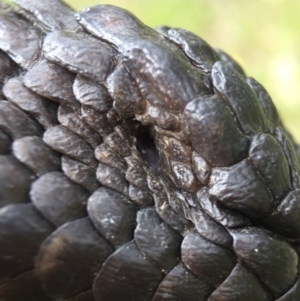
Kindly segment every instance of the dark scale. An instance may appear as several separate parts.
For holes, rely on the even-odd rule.
[[[260,83],[246,75],[242,68],[225,52],[213,49],[208,43],[187,30],[162,26],[154,30],[145,25],[128,11],[109,5],[99,5],[77,13],[59,0],[14,0],[14,8],[1,2],[0,9],[0,202],[0,301],[296,301],[300,299],[299,257],[300,253],[300,149],[283,126],[270,96]]]

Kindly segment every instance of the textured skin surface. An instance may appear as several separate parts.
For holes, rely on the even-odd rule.
[[[117,7],[101,5],[76,13],[59,1],[14,0],[19,8],[0,7],[0,163],[0,301],[234,301],[298,301],[300,296],[299,254],[300,246],[300,175],[299,148],[283,127],[270,97],[260,84],[247,76],[240,66],[226,53],[214,49],[199,37],[183,29],[162,27],[156,31],[146,26],[130,13]]]

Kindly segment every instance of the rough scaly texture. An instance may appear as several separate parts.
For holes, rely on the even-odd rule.
[[[260,84],[247,76],[240,66],[224,52],[214,49],[199,37],[183,29],[163,27],[154,30],[146,26],[128,11],[108,5],[100,5],[75,13],[60,1],[14,0],[18,7],[13,9],[1,3],[0,10],[0,160],[0,301],[7,301],[218,301],[296,301],[300,299],[299,257],[300,231],[300,176],[299,149],[283,127],[270,97]]]

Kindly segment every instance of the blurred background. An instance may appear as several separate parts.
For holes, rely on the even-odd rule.
[[[233,56],[243,67],[247,73],[263,84],[270,94],[277,107],[285,125],[290,131],[298,143],[300,143],[300,39],[300,0],[257,0],[253,1],[227,0],[117,0],[88,0],[82,1],[76,0],[65,1],[77,10],[97,4],[113,4],[128,9],[136,15],[146,24],[152,27],[160,25],[166,25],[185,28],[199,35],[215,48],[221,48]]]

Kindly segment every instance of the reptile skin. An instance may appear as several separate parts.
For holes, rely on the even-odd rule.
[[[14,0],[15,6],[0,5],[0,210],[0,301],[274,301],[300,301],[299,259],[300,246],[300,176],[299,149],[281,123],[276,109],[268,93],[255,79],[248,77],[232,58],[220,50],[215,50],[203,40],[190,32],[179,28],[160,27],[155,30],[148,27],[127,11],[110,5],[99,5],[77,13],[61,2],[54,0]]]

